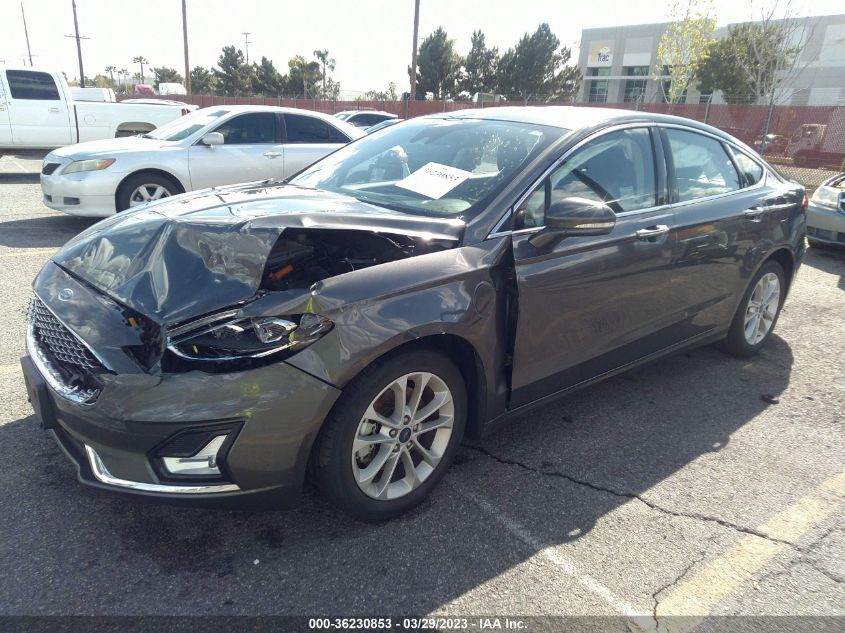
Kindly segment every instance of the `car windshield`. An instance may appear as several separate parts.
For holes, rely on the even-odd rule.
[[[333,153],[290,180],[291,184],[350,195],[362,201],[413,214],[437,216],[467,216],[483,206],[530,160],[567,130],[537,125],[492,120],[452,118],[422,118],[409,121],[363,138]]]
[[[146,138],[168,141],[178,141],[184,139],[205,127],[214,122],[220,117],[228,113],[230,110],[207,110],[203,109],[181,117],[170,122],[142,136]]]

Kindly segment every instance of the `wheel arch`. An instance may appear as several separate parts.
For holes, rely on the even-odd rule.
[[[119,198],[122,190],[126,183],[129,179],[141,174],[153,174],[170,180],[178,189],[177,193],[185,193],[187,189],[180,179],[172,173],[158,168],[141,168],[125,175],[115,189],[114,197],[115,209],[119,209]]]
[[[770,253],[761,263],[758,270],[769,261],[776,261],[783,269],[787,287],[789,290],[795,271],[795,257],[791,250],[785,247],[781,247]]]

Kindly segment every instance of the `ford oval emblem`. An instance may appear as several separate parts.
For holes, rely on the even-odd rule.
[[[74,294],[72,289],[68,288],[63,288],[58,294],[58,299],[62,301],[68,301],[72,298]]]

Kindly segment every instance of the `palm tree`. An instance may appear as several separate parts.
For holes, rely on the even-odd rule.
[[[140,77],[141,81],[140,83],[144,84],[144,65],[150,63],[145,57],[141,56],[137,56],[133,58],[132,62],[140,64]]]
[[[125,84],[129,74],[128,69],[124,68],[123,68],[118,71],[118,77],[123,77],[123,84],[125,90]]]
[[[334,71],[336,66],[336,60],[329,57],[329,51],[325,49],[321,50],[318,49],[313,51],[314,56],[318,59],[322,67],[322,97],[325,98],[326,94],[326,71],[327,67],[330,71]]]
[[[116,66],[110,65],[105,68],[105,72],[109,73],[111,82],[112,83],[112,87],[115,87],[114,76],[114,74],[117,70]]]

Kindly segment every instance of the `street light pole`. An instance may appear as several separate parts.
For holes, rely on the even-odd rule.
[[[187,94],[191,94],[191,83],[189,59],[187,24],[186,0],[182,0],[182,11],[183,31],[184,53],[185,79],[185,85]]]
[[[417,61],[417,46],[418,36],[419,18],[420,0],[415,0],[415,10],[413,36],[413,45],[410,84],[410,93],[409,100],[415,100],[416,96],[416,83]]]

